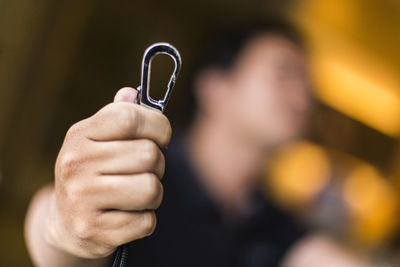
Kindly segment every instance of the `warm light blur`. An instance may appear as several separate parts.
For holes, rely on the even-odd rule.
[[[301,207],[310,207],[313,202],[317,202],[324,198],[324,190],[329,190],[329,184],[334,183],[339,184],[339,193],[336,197],[344,203],[346,214],[341,220],[349,220],[349,224],[342,231],[351,236],[346,237],[368,247],[377,247],[386,241],[394,231],[398,224],[399,200],[393,185],[384,178],[375,167],[360,160],[344,154],[335,152],[314,144],[305,141],[292,144],[282,150],[265,171],[268,193],[273,195],[278,202],[292,210],[302,211]],[[341,166],[342,177],[335,177],[333,171],[337,166]],[[309,210],[307,216],[315,216],[318,210],[313,212]],[[344,215],[339,213],[331,215],[335,217]],[[332,209],[333,214],[336,209]]]
[[[351,0],[330,0],[324,1],[309,0],[298,2],[297,7],[291,15],[306,31],[311,49],[311,64],[316,83],[315,87],[317,95],[324,103],[369,126],[385,134],[395,137],[400,134],[400,79],[398,73],[400,69],[400,63],[397,50],[400,43],[391,29],[397,29],[400,24],[399,15],[400,7],[397,1]],[[387,56],[388,54],[392,55],[383,59],[378,56]]]
[[[267,183],[271,193],[284,205],[292,207],[296,207],[310,203],[321,191],[329,181],[331,171],[328,157],[324,150],[320,147],[311,143],[305,142],[301,142],[292,145],[283,150],[274,161],[271,168],[266,171],[268,178]]]
[[[379,245],[394,229],[398,222],[398,199],[393,188],[379,173],[373,166],[366,164],[360,164],[351,171],[345,181],[343,188],[343,196],[349,208],[352,219],[351,231],[357,239],[370,245]]]
[[[336,53],[333,55],[327,52],[326,54],[317,56],[313,64],[315,76],[318,97],[327,104],[379,131],[390,136],[396,136],[400,134],[400,95],[398,91],[400,87],[400,83],[391,77],[387,77],[388,69],[376,67],[374,71],[368,71],[368,67],[364,67],[356,58],[352,59],[351,55],[339,57]]]

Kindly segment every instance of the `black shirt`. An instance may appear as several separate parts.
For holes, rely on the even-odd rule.
[[[164,199],[157,212],[157,227],[151,236],[131,242],[128,247],[127,265],[137,267],[181,267],[211,267],[215,266],[222,267],[226,266],[233,267],[262,267],[277,266],[287,250],[302,234],[298,227],[285,215],[277,209],[263,197],[256,198],[251,214],[247,219],[238,223],[232,223],[224,220],[217,207],[200,183],[185,154],[184,147],[181,141],[174,140],[166,151],[166,171],[162,182],[164,186]]]

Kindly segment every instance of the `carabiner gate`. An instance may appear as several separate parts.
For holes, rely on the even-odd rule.
[[[179,53],[176,48],[171,45],[167,43],[155,43],[146,49],[143,58],[142,65],[142,69],[141,84],[138,88],[138,103],[139,103],[153,109],[163,112],[175,83],[175,81],[180,70],[181,64],[181,58]],[[167,54],[174,60],[175,64],[175,68],[170,79],[168,83],[167,91],[163,99],[159,100],[155,100],[151,98],[149,93],[151,64],[153,58],[160,54]]]

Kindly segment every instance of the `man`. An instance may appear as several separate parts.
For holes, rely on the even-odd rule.
[[[162,114],[135,104],[136,92],[133,88],[123,88],[116,95],[113,103],[106,106],[92,116],[72,126],[66,136],[55,166],[55,184],[40,191],[33,200],[26,219],[26,239],[34,263],[40,266],[111,266],[117,246],[128,243],[126,263],[130,266],[275,266],[280,264],[288,267],[365,266],[325,237],[307,235],[294,224],[289,217],[278,210],[257,192],[257,173],[265,159],[279,146],[299,137],[306,123],[310,107],[310,93],[305,54],[295,34],[283,23],[271,23],[232,33],[216,42],[199,64],[192,85],[198,105],[192,124],[185,135],[176,137],[168,147],[165,157],[161,151],[169,144],[172,129],[167,118]],[[165,170],[165,178],[160,182]],[[158,222],[156,229],[156,213]]]

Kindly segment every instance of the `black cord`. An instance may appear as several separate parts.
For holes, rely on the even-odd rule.
[[[117,249],[112,267],[126,267],[128,251],[128,245],[126,244],[117,248]]]

